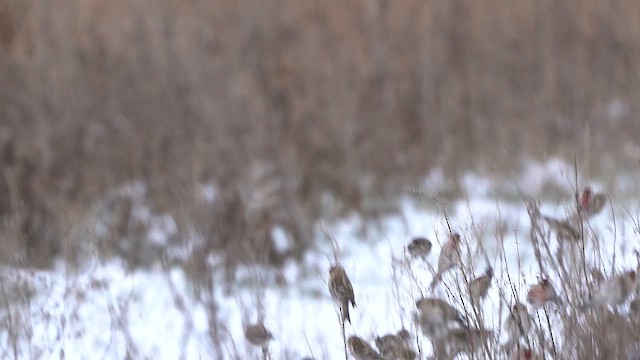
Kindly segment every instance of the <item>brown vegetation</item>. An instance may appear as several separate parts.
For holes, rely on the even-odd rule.
[[[586,173],[595,171],[604,153],[628,154],[627,144],[635,144],[640,122],[632,121],[640,91],[640,3],[630,0],[608,3],[596,0],[559,2],[547,0],[516,4],[505,0],[485,2],[404,0],[303,2],[292,0],[244,1],[69,1],[53,4],[35,0],[1,1],[0,6],[0,131],[0,213],[3,217],[3,258],[10,261],[19,252],[32,264],[46,265],[60,249],[70,214],[83,213],[112,189],[139,179],[147,183],[149,199],[157,209],[181,214],[180,228],[194,226],[206,235],[205,250],[222,249],[238,257],[259,245],[273,263],[285,256],[297,256],[308,246],[314,221],[354,208],[373,215],[386,210],[381,201],[397,193],[397,186],[411,186],[432,167],[443,167],[449,176],[470,168],[508,170],[526,156],[575,156]],[[270,230],[276,223],[287,229],[296,246],[289,254],[277,254],[268,241]],[[221,194],[215,210],[200,204],[192,196],[200,183],[213,183]],[[254,207],[245,191],[266,185],[272,201]],[[337,199],[337,209],[326,209],[326,193]],[[196,268],[205,261],[193,259]],[[608,110],[617,103],[617,114]]]

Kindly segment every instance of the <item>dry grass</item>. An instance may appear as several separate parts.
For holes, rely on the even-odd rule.
[[[513,247],[513,243],[506,244],[504,234],[496,233],[494,239],[482,233],[483,229],[474,224],[464,238],[460,252],[463,262],[444,277],[445,281],[438,286],[440,291],[416,295],[441,298],[456,307],[465,317],[465,326],[450,323],[448,332],[443,326],[439,331],[445,333],[438,335],[423,333],[417,324],[410,325],[418,338],[412,346],[420,352],[418,358],[457,359],[455,349],[460,349],[465,359],[512,359],[511,352],[500,339],[505,331],[505,320],[515,302],[526,303],[527,291],[542,278],[550,279],[559,297],[557,303],[550,303],[537,310],[528,305],[528,311],[534,324],[532,331],[518,341],[513,351],[530,349],[541,358],[564,359],[637,359],[640,353],[640,338],[635,330],[640,324],[639,302],[640,288],[636,285],[621,306],[596,306],[586,310],[581,307],[604,281],[628,270],[635,270],[632,263],[623,268],[616,264],[614,259],[603,257],[602,248],[610,246],[603,243],[619,241],[615,221],[610,228],[612,233],[605,235],[593,230],[586,218],[578,239],[571,240],[557,233],[542,219],[536,200],[526,199],[531,224],[529,237],[520,240],[533,246],[538,269],[537,274],[534,278],[522,268],[519,251],[516,259],[500,255],[497,263],[491,263],[483,247],[484,242],[495,240],[504,255],[506,246]],[[488,264],[501,269],[493,280],[492,286],[498,288],[499,297],[485,300],[491,310],[490,317],[486,317],[487,307],[470,299],[469,284],[475,273],[479,275],[484,268],[477,265],[486,259]],[[421,288],[427,288],[428,279],[418,279],[413,272],[413,264],[402,261],[396,261],[393,269],[394,289],[398,287],[398,275],[408,277]],[[486,331],[470,337],[458,338],[460,342],[456,343],[450,336],[465,327]],[[433,351],[425,351],[422,338],[433,346]],[[507,269],[517,261],[518,271],[510,273]],[[400,312],[406,314],[417,310],[399,308]],[[361,305],[358,311],[371,314]],[[528,279],[523,288],[523,278]]]
[[[316,222],[357,211],[370,220],[394,210],[394,198],[404,189],[418,184],[431,169],[443,168],[447,179],[455,179],[466,170],[508,172],[520,166],[523,159],[555,155],[577,161],[586,177],[637,167],[639,123],[633,117],[640,109],[640,2],[628,0],[540,1],[515,4],[511,1],[371,0],[304,2],[294,0],[238,1],[181,1],[75,0],[53,4],[38,0],[0,0],[0,215],[0,262],[47,267],[56,255],[75,263],[85,251],[126,258],[131,267],[143,267],[165,255],[165,249],[147,245],[145,224],[135,215],[138,201],[149,207],[153,215],[171,214],[178,228],[168,244],[191,249],[189,259],[175,260],[198,283],[209,312],[212,340],[223,338],[225,327],[217,322],[207,260],[211,254],[224,253],[229,281],[237,263],[282,264],[288,257],[300,258],[312,242]],[[605,322],[616,329],[632,329],[636,320],[616,315],[576,317],[571,307],[559,319],[565,332],[562,351],[581,359],[590,354],[617,357],[635,341],[624,336],[612,339],[589,332]],[[545,249],[548,233],[531,233],[540,246],[540,268],[564,276],[568,294],[577,297],[594,282],[585,263],[581,270],[550,267],[557,255]],[[282,227],[294,245],[283,253],[272,243],[272,229]],[[214,205],[202,201],[199,192],[203,184],[215,187],[218,196]],[[119,193],[132,184],[145,184],[142,199]],[[536,344],[546,351],[553,351],[550,332],[540,332]],[[494,342],[483,354],[500,354]],[[458,196],[457,184],[445,196]]]
[[[602,280],[613,276],[613,259],[603,259],[600,252],[604,239],[585,222],[579,240],[565,244],[542,218],[536,200],[525,199],[530,217],[530,232],[526,239],[515,239],[521,242],[530,242],[533,247],[540,276],[550,277],[562,300],[557,304],[550,304],[537,311],[529,309],[536,325],[527,339],[520,340],[520,346],[532,348],[535,353],[554,359],[633,359],[640,347],[640,340],[635,330],[640,324],[640,316],[626,305],[615,307],[596,307],[585,312],[579,308]],[[487,330],[482,337],[460,338],[469,359],[508,359],[501,339],[504,329],[504,316],[517,298],[524,303],[527,287],[537,282],[519,266],[517,273],[508,273],[506,264],[520,259],[498,257],[499,263],[490,263],[486,247],[494,239],[504,255],[507,240],[505,234],[497,225],[495,234],[490,234],[485,226],[472,219],[468,229],[464,227],[462,247],[463,265],[448,272],[436,293],[464,313],[468,327]],[[204,283],[194,289],[194,301],[206,306],[214,358],[256,358],[259,349],[242,348],[243,340],[231,338],[230,325],[221,321],[217,314],[216,291],[212,272],[200,275]],[[110,312],[113,325],[109,330],[123,339],[127,356],[133,358],[143,356],[130,332],[127,314],[128,299],[122,298]],[[481,265],[485,260],[495,268],[497,274],[492,286],[499,289],[499,296],[485,299],[484,307],[469,300],[469,281],[485,269]],[[25,311],[36,287],[24,281],[4,282],[1,307],[9,308],[9,314]],[[250,322],[267,316],[272,324],[281,322],[286,326],[287,317],[282,314],[266,313],[263,305],[264,291],[268,286],[263,274],[256,270],[255,279],[255,312],[246,304],[241,304],[243,321]],[[7,315],[3,320],[8,330],[4,352],[6,356],[20,357],[21,344],[29,340],[31,324],[21,322]],[[402,324],[411,331],[413,336],[412,348],[419,353],[419,359],[428,359],[432,354],[425,344],[431,341],[439,352],[437,358],[454,359],[450,355],[451,343],[430,339],[422,334],[415,323]],[[393,275],[394,283],[385,284],[395,289],[393,294],[399,294],[399,278],[407,276],[418,285],[410,290],[426,289],[431,279],[415,276],[412,272],[413,262],[394,261]],[[266,348],[262,350],[262,359],[300,359],[286,348],[276,355]],[[70,281],[68,297],[77,297],[72,304],[79,304],[85,289]],[[174,293],[175,307],[184,312],[186,318],[190,318],[183,295],[177,289]],[[365,316],[380,316],[369,309],[366,302],[357,300],[358,306],[354,313]],[[416,309],[399,306],[396,314],[388,312],[389,318],[404,318]],[[615,221],[605,241],[618,241]],[[458,229],[462,225],[446,218],[446,228]],[[60,322],[60,326],[75,327],[72,308],[69,323]],[[194,330],[191,326],[183,331],[185,344]],[[585,260],[583,247],[591,254],[595,254],[595,261]],[[310,347],[308,352],[322,358],[320,349]],[[370,340],[366,329],[359,328],[357,334]],[[416,294],[416,296],[440,296],[433,293]],[[486,317],[487,300],[492,310]],[[496,223],[503,221],[497,212]],[[639,300],[637,292],[630,299]],[[334,259],[340,253],[334,248]],[[522,277],[527,278],[526,285],[522,284]],[[335,328],[326,331],[346,331]],[[354,329],[349,327],[345,337]],[[50,323],[55,324],[57,318],[52,318]],[[7,283],[17,288],[7,288]],[[356,294],[358,284],[354,283]]]
[[[193,229],[204,234],[203,253],[222,250],[229,254],[229,267],[240,261],[255,261],[256,250],[269,256],[259,260],[277,264],[287,257],[299,257],[309,245],[315,221],[357,210],[372,218],[391,209],[399,187],[412,186],[433,167],[442,167],[450,179],[467,169],[506,170],[518,166],[523,158],[556,154],[570,158],[576,155],[587,176],[609,163],[613,153],[619,166],[636,165],[637,151],[634,147],[640,124],[631,117],[638,112],[640,31],[640,4],[631,0],[612,4],[594,0],[557,3],[549,0],[515,5],[506,0],[483,3],[460,1],[325,1],[314,4],[287,0],[251,1],[72,1],[54,5],[38,0],[12,1],[0,1],[0,167],[0,214],[2,218],[3,260],[46,267],[54,254],[74,254],[79,244],[70,243],[65,237],[77,216],[90,210],[114,189],[138,180],[148,185],[147,197],[155,209],[176,214],[183,233]],[[277,225],[284,227],[296,246],[287,254],[278,253],[270,241],[270,229]],[[202,204],[193,195],[202,183],[213,183],[221,197],[214,208]],[[270,200],[257,207],[246,189],[264,188]],[[120,226],[113,233],[114,243],[134,232],[136,226]],[[621,104],[617,116],[608,111],[617,99]],[[196,273],[206,270],[201,260],[194,259]]]

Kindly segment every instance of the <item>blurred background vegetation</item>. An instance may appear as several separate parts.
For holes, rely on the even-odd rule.
[[[433,169],[440,168],[450,180],[467,170],[509,172],[526,160],[558,156],[572,162],[575,155],[584,174],[594,175],[613,162],[619,169],[638,165],[640,124],[635,118],[640,102],[640,2],[632,0],[514,1],[364,0],[299,1],[295,0],[170,0],[71,0],[55,3],[39,0],[0,0],[0,165],[1,260],[46,267],[56,254],[73,262],[84,236],[71,236],[88,220],[99,202],[110,218],[102,251],[142,250],[140,225],[134,222],[135,199],[109,196],[113,190],[138,181],[146,185],[145,200],[155,212],[175,215],[179,235],[195,231],[202,239],[188,262],[196,273],[205,270],[207,253],[225,251],[230,265],[265,253],[267,262],[277,264],[289,256],[299,257],[310,244],[316,221],[355,210],[372,217],[388,211],[400,188],[416,185]],[[294,245],[284,253],[275,249],[271,237],[273,227],[283,228]],[[199,191],[204,183],[217,190],[213,205],[202,200]],[[131,258],[133,267],[144,263],[143,255]],[[126,238],[131,244],[124,250],[118,244]]]

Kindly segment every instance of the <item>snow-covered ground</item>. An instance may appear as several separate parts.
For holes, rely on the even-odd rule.
[[[496,277],[483,308],[488,327],[498,330],[506,315],[503,298],[512,301],[507,285],[507,271],[519,288],[519,300],[524,301],[527,286],[535,282],[539,271],[529,236],[529,218],[524,201],[513,194],[540,196],[550,184],[571,194],[571,168],[557,161],[527,166],[517,180],[501,181],[470,174],[462,180],[467,197],[446,205],[429,198],[429,192],[446,183],[435,172],[424,183],[425,194],[411,194],[401,201],[401,211],[372,226],[366,238],[362,235],[360,219],[355,216],[335,222],[318,225],[316,248],[309,252],[302,263],[287,263],[281,273],[252,267],[239,270],[237,283],[231,293],[222,290],[223,274],[214,274],[214,290],[209,304],[196,294],[181,268],[157,265],[145,270],[129,270],[118,259],[106,262],[90,261],[80,269],[70,269],[63,265],[52,271],[42,272],[6,268],[2,273],[3,293],[21,295],[25,299],[4,304],[0,315],[4,325],[0,337],[3,358],[132,359],[218,359],[221,351],[224,358],[259,358],[260,351],[247,343],[243,334],[243,323],[256,321],[258,307],[264,312],[265,324],[275,336],[269,348],[274,359],[313,357],[320,359],[344,359],[339,317],[327,290],[326,279],[333,255],[328,235],[339,245],[338,258],[352,280],[358,307],[351,313],[352,323],[345,326],[347,335],[356,334],[369,341],[380,335],[406,328],[415,334],[419,333],[411,320],[416,298],[434,293],[429,288],[440,247],[449,232],[447,220],[453,231],[461,233],[468,246],[466,260],[475,275],[480,275],[489,264],[495,269]],[[590,227],[601,239],[599,254],[591,243],[586,250],[591,261],[603,261],[607,268],[636,268],[636,259],[631,250],[640,248],[636,225],[638,200],[623,203],[614,197],[610,206],[590,222]],[[406,259],[405,246],[416,235],[425,236],[435,243],[427,262]],[[557,201],[547,200],[540,205],[544,214],[563,217],[572,200],[568,197]],[[217,305],[216,320],[226,326],[217,340],[212,339],[209,318],[213,302]],[[429,354],[430,343],[419,334],[421,348]],[[286,245],[286,234],[275,228],[275,235]],[[435,288],[435,295],[447,298],[445,287]],[[458,271],[445,275],[445,282],[461,276]],[[630,184],[621,181],[619,186],[629,193]],[[459,300],[449,299],[460,307]]]

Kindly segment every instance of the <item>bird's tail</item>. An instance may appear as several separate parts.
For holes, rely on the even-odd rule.
[[[343,323],[345,321],[351,323],[350,319],[349,308],[349,301],[344,301],[341,307]]]

